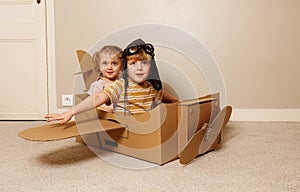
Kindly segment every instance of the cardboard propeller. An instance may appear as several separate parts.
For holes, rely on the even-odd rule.
[[[19,132],[19,136],[25,139],[35,141],[49,141],[63,139],[74,137],[81,135],[98,132],[99,131],[106,131],[120,129],[126,129],[117,123],[112,121],[103,119],[99,119],[99,124],[101,123],[102,126],[97,126],[85,127],[83,130],[82,128],[79,130],[77,125],[76,125],[75,121],[64,123],[66,124],[55,123],[47,125],[30,128]],[[79,124],[80,126],[80,121]]]
[[[199,155],[209,151],[214,143],[215,143],[218,136],[229,120],[232,112],[232,107],[230,106],[225,106],[227,107],[223,108],[210,124],[209,123],[208,127],[204,126],[193,135],[182,152],[179,153],[180,163],[183,164],[187,164],[192,161],[195,157]]]

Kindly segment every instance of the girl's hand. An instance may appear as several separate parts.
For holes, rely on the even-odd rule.
[[[67,122],[71,119],[73,115],[72,110],[70,110],[61,114],[54,113],[52,114],[48,114],[43,117],[47,119],[47,122],[56,121],[60,120],[60,123],[63,124]]]

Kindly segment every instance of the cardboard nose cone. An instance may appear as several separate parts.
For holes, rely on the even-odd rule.
[[[215,118],[209,125],[207,128],[203,127],[199,130],[193,135],[188,143],[181,153],[179,155],[181,165],[182,164],[186,164],[192,161],[195,157],[208,151],[215,142],[218,136],[229,120],[231,115],[232,110],[232,106],[226,106],[226,107],[222,109],[218,115]]]

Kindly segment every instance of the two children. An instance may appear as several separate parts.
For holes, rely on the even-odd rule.
[[[44,117],[49,121],[59,120],[62,124],[70,120],[72,116],[86,111],[102,105],[103,104],[113,104],[114,111],[127,111],[131,113],[137,113],[150,110],[162,101],[167,102],[177,102],[176,98],[172,96],[162,89],[162,85],[154,57],[154,48],[151,44],[145,43],[142,39],[137,39],[128,45],[124,50],[122,56],[122,78],[116,81],[102,91],[91,95],[84,100],[83,101],[66,112],[61,114],[48,114]]]

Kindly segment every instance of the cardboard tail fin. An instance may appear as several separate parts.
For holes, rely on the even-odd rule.
[[[96,81],[98,78],[100,74],[100,73],[97,69],[97,67],[93,60],[92,56],[88,53],[85,51],[81,50],[77,50],[78,61],[79,61],[81,72],[77,73],[74,74],[82,74],[84,81],[86,90],[83,91],[87,91],[89,88],[92,82]]]

